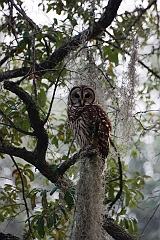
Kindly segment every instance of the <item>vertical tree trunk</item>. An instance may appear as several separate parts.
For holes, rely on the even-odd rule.
[[[91,157],[85,157],[81,160],[80,173],[79,182],[78,180],[77,188],[76,203],[73,221],[73,225],[71,235],[71,240],[104,240],[102,225],[103,215],[103,195],[102,174],[104,162],[97,156],[93,156]]]

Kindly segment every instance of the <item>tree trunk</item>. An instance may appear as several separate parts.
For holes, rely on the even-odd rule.
[[[102,180],[102,175],[104,164],[102,160],[96,155],[90,157],[86,156],[81,159],[80,173],[79,180],[77,186],[76,202],[71,235],[71,240],[96,240],[111,239],[104,237],[104,232],[102,226],[104,209],[103,208],[103,193],[104,195]]]

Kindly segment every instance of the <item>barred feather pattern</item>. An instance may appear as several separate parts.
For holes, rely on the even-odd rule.
[[[70,128],[72,129],[75,139],[81,148],[84,148],[90,145],[97,149],[98,154],[104,159],[107,157],[109,149],[109,137],[111,129],[111,123],[106,113],[102,108],[97,102],[95,99],[94,92],[91,88],[87,86],[82,85],[82,86],[77,87],[85,91],[86,92],[88,88],[91,89],[91,96],[93,91],[93,94],[92,101],[87,99],[83,99],[84,103],[84,105],[82,106],[77,104],[77,103],[73,98],[73,102],[72,99],[73,97],[69,95],[69,99],[71,97],[68,102],[68,115]],[[83,93],[82,93],[80,98],[84,98]],[[82,99],[78,100],[81,101]]]

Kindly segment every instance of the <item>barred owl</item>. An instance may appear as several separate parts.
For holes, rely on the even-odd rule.
[[[97,150],[98,154],[104,159],[107,157],[109,149],[109,136],[111,129],[111,123],[106,113],[98,103],[96,99],[94,90],[90,87],[85,85],[79,85],[81,86],[76,86],[72,88],[69,94],[68,101],[68,115],[70,128],[72,129],[75,139],[81,148],[84,148],[90,145]]]

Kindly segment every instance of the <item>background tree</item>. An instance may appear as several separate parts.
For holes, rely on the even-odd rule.
[[[103,1],[40,1],[38,7],[47,15],[52,16],[51,24],[38,24],[28,13],[24,1],[18,1],[9,0],[0,2],[1,10],[1,28],[0,59],[1,70],[0,77],[1,87],[0,110],[0,168],[1,188],[0,197],[1,205],[0,209],[1,231],[15,234],[24,239],[42,238],[67,239],[69,238],[73,212],[75,188],[78,177],[79,162],[80,154],[71,132],[67,125],[66,105],[68,89],[76,84],[83,83],[93,86],[96,90],[99,101],[107,111],[112,122],[113,130],[111,137],[111,148],[104,176],[105,190],[104,207],[109,210],[105,216],[103,226],[106,231],[116,239],[133,239],[134,234],[141,239],[157,239],[159,235],[158,224],[159,196],[160,191],[158,183],[159,177],[159,123],[158,106],[160,70],[159,53],[159,12],[157,0],[139,2],[135,1],[127,7],[125,1],[111,0],[107,2]],[[18,235],[15,230],[17,225]]]

